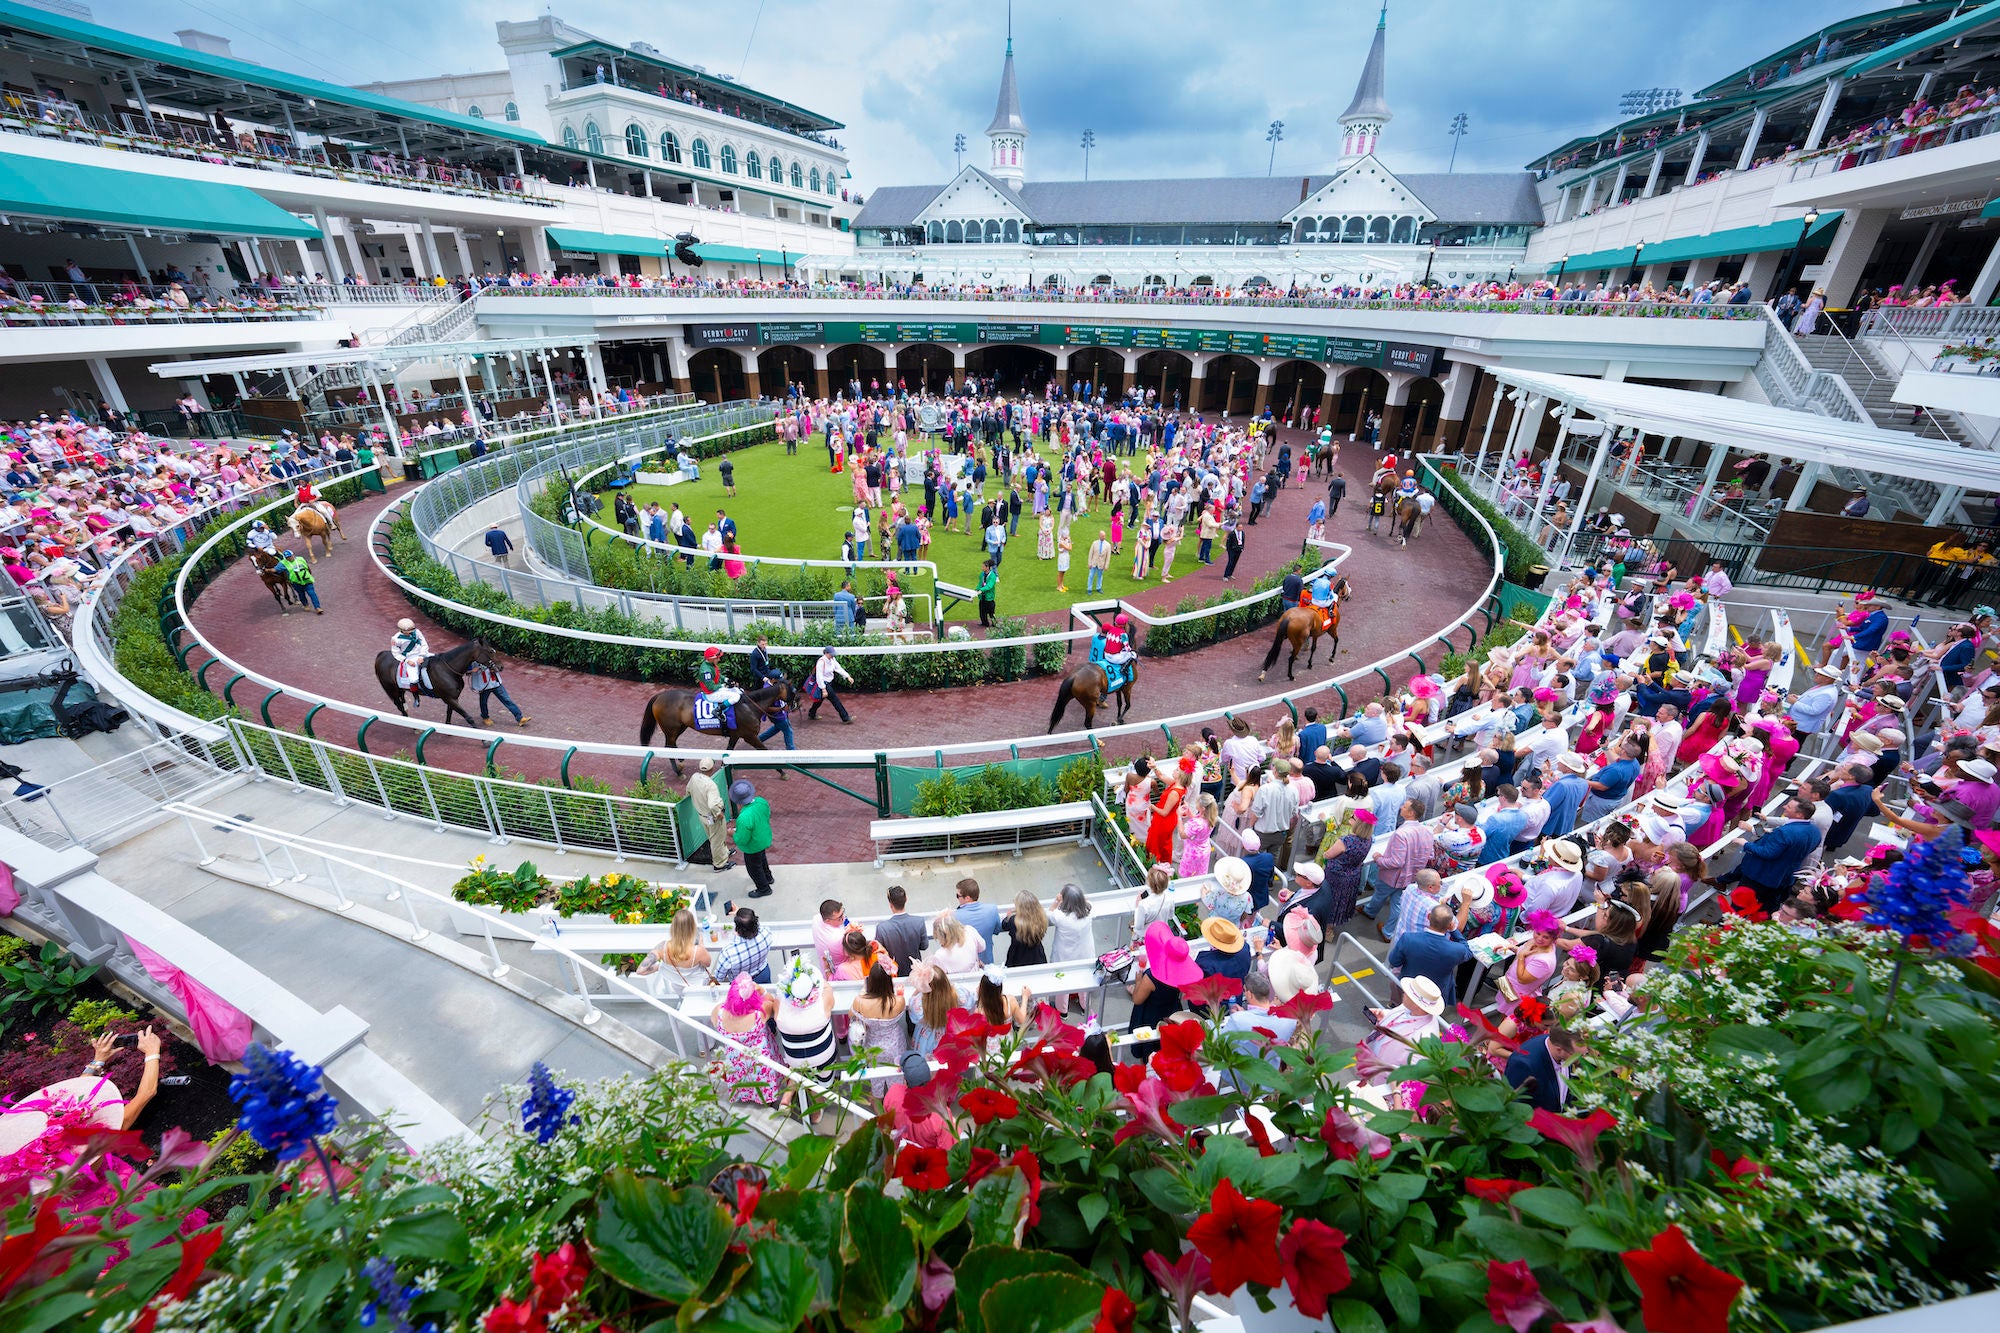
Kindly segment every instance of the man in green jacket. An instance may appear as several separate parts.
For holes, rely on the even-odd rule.
[[[757,796],[754,787],[748,780],[739,779],[731,784],[728,795],[738,809],[732,839],[737,850],[742,853],[746,869],[754,883],[748,896],[754,898],[772,894],[773,879],[767,856],[772,840],[769,802]]]
[[[286,574],[297,596],[304,600],[309,600],[316,614],[323,614],[316,591],[314,578],[307,559],[288,550],[282,551],[276,566]]]
[[[982,574],[976,590],[978,602],[980,625],[990,627],[995,624],[995,602],[998,574],[994,560],[989,559],[984,562]]]

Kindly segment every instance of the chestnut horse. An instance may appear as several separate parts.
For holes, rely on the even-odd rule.
[[[1328,614],[1327,622],[1322,623],[1318,608],[1291,607],[1277,619],[1274,640],[1257,679],[1262,682],[1283,648],[1290,643],[1290,656],[1287,663],[1288,680],[1296,679],[1292,672],[1302,648],[1306,650],[1306,666],[1311,669],[1319,638],[1324,634],[1330,638],[1329,662],[1337,654],[1341,604],[1351,593],[1351,587],[1343,575],[1333,586],[1333,599],[1323,608]]]
[[[1096,712],[1114,692],[1109,689],[1109,679],[1105,668],[1095,663],[1089,663],[1064,678],[1060,684],[1048,731],[1052,734],[1072,700],[1082,704],[1085,730],[1094,728]],[[1122,723],[1131,704],[1132,677],[1129,673],[1115,694],[1117,705],[1116,722]]]
[[[278,565],[277,557],[271,553],[252,547],[248,552],[252,564],[264,586],[271,592],[282,612],[288,613],[290,604],[295,600],[304,601],[297,598],[289,577]]]
[[[694,704],[697,691],[677,688],[659,691],[648,701],[641,720],[640,745],[651,745],[655,731],[659,729],[665,748],[675,748],[684,732],[728,737],[728,750],[741,740],[761,750],[767,748],[758,736],[766,720],[766,706],[781,700],[789,706],[793,698],[790,686],[781,681],[761,689],[743,691],[735,706],[735,726],[729,729],[697,727],[695,718]],[[682,772],[682,762],[677,758],[671,761],[677,776]]]

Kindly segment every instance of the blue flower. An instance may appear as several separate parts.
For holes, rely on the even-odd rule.
[[[252,1043],[243,1057],[247,1072],[231,1078],[230,1093],[242,1109],[238,1124],[259,1146],[285,1160],[295,1159],[309,1149],[316,1137],[331,1132],[337,1123],[337,1106],[332,1096],[320,1090],[322,1070],[308,1065],[287,1050],[270,1050],[259,1043]]]
[[[363,1274],[375,1292],[376,1299],[364,1305],[359,1322],[365,1327],[372,1327],[386,1315],[389,1333],[414,1333],[409,1316],[414,1301],[424,1293],[424,1288],[412,1285],[399,1285],[396,1264],[391,1260],[379,1256],[369,1259],[364,1265]],[[435,1328],[430,1323],[425,1328]]]
[[[537,1061],[531,1071],[528,1095],[523,1106],[523,1121],[525,1129],[545,1145],[555,1138],[563,1126],[577,1119],[569,1110],[575,1099],[575,1092],[555,1082],[552,1073],[544,1063]]]
[[[1971,886],[1961,855],[1964,845],[1961,830],[1954,825],[1932,840],[1912,844],[1903,860],[1868,886],[1863,895],[1865,924],[1901,934],[1907,942],[1921,935],[1932,948],[1940,948],[1958,932],[1949,920],[1951,911],[1971,898]]]

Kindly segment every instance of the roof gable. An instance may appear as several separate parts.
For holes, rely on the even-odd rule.
[[[1370,154],[1350,165],[1282,216],[1282,221],[1293,222],[1300,216],[1320,216],[1329,214],[1416,215],[1432,221],[1435,217],[1419,196]]]
[[[1011,217],[1028,223],[1034,220],[1020,196],[979,168],[967,166],[947,184],[937,190],[931,200],[918,211],[912,220],[922,222],[966,218]]]

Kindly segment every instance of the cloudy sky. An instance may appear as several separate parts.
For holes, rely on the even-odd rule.
[[[1092,178],[1263,174],[1268,164],[1267,124],[1284,121],[1275,170],[1297,174],[1326,171],[1339,149],[1339,125],[1375,27],[1377,5],[1366,0],[1138,0],[1096,5],[1071,0],[1015,0],[1014,32],[1032,179],[1082,175],[1081,131],[1095,130]],[[1693,91],[1841,16],[1881,7],[1888,0],[1678,0],[1392,0],[1386,88],[1394,114],[1382,150],[1391,165],[1414,171],[1445,169],[1453,114],[1468,114],[1458,169],[1509,169],[1613,119],[1622,92],[1659,85]],[[546,7],[569,23],[615,42],[641,41],[842,121],[858,187],[939,181],[951,173],[953,134],[964,133],[982,166],[1004,42],[1005,4],[910,0],[556,0]],[[228,36],[238,56],[348,83],[501,68],[493,21],[533,17],[535,5],[466,0],[90,0],[97,21],[160,39],[188,26]]]

